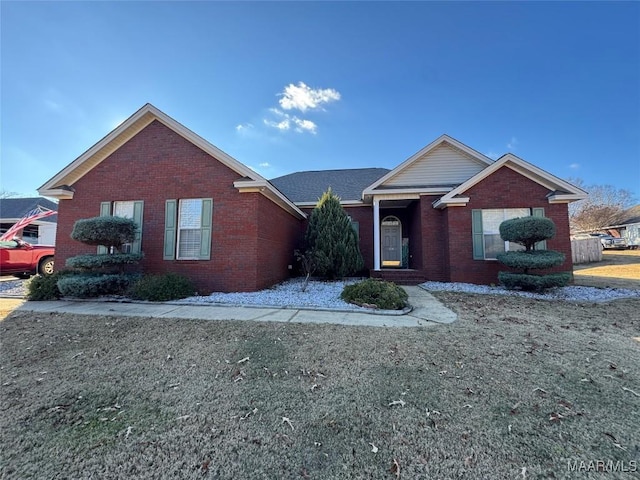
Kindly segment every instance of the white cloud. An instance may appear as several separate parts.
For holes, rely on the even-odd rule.
[[[253,128],[253,125],[250,123],[247,123],[243,124],[238,124],[235,128],[237,132],[243,132]]]
[[[259,164],[259,167],[266,168],[270,167],[271,166],[270,163],[266,162],[263,162]]]
[[[485,153],[485,157],[486,156],[494,160],[496,160],[500,155],[492,151],[487,152],[489,153]]]
[[[297,85],[288,84],[280,94],[279,106],[269,108],[268,112],[262,120],[265,126],[276,129],[282,132],[292,131],[298,133],[309,133],[313,135],[317,134],[318,124],[308,118],[301,118],[302,113],[306,117],[312,110],[319,110],[324,111],[323,105],[339,100],[341,96],[339,92],[334,89],[314,89],[299,81]],[[246,133],[255,127],[250,123],[236,125],[236,131]]]
[[[576,170],[580,168],[580,164],[578,163],[571,163],[569,166],[570,169]]]
[[[510,150],[515,150],[515,149],[519,142],[518,141],[516,137],[511,137],[510,143],[509,141],[507,144],[507,148]]]
[[[294,117],[293,120],[297,127],[296,130],[297,132],[302,133],[305,131],[315,134],[317,133],[317,125],[313,122],[309,120],[301,119]]]
[[[290,121],[287,117],[285,119],[279,122],[266,119],[263,120],[265,125],[275,128],[276,128],[282,131],[286,131],[290,129]]]
[[[265,125],[284,131],[292,129],[298,133],[307,133],[317,134],[317,125],[313,121],[305,119],[300,119],[299,117],[291,115],[281,111],[276,108],[269,109],[273,114],[282,119],[279,121],[268,119],[263,120]]]
[[[313,89],[300,81],[297,85],[289,84],[280,95],[282,96],[279,101],[280,106],[286,110],[298,109],[302,112],[320,108],[324,104],[339,100],[341,96],[337,90],[331,88],[325,89]]]

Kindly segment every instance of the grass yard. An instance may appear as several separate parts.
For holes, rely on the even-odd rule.
[[[600,262],[596,262],[574,265],[574,276],[575,284],[580,285],[602,288],[623,288],[640,289],[640,250],[605,250],[603,253],[603,260]]]
[[[508,297],[437,293],[437,297],[460,315],[457,323],[421,329],[393,329],[271,323],[162,320],[14,312],[0,323],[1,353],[0,426],[2,434],[0,477],[10,479],[154,478],[269,479],[530,479],[639,478],[633,470],[640,456],[640,298],[601,304],[572,304]]]

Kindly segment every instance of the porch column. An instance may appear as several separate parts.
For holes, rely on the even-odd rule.
[[[380,254],[380,219],[379,204],[379,200],[374,197],[373,200],[374,226],[373,244],[374,250],[374,270],[378,271],[381,269]]]

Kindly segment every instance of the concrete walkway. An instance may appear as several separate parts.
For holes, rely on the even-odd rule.
[[[382,327],[422,327],[433,326],[439,323],[450,323],[456,320],[457,315],[420,287],[404,287],[409,295],[409,302],[414,308],[408,313],[400,316],[396,313],[347,311],[275,307],[233,306],[204,304],[150,303],[95,301],[73,301],[67,300],[35,302],[26,302],[17,308],[18,311],[69,313],[84,315],[98,315],[217,320],[244,320],[301,323],[322,323]]]

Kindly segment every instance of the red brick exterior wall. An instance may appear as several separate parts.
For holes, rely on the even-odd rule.
[[[448,244],[449,236],[444,224],[444,216],[442,211],[433,208],[432,203],[440,197],[434,196],[422,196],[420,199],[420,204],[422,228],[422,269],[429,280],[436,281],[448,281]]]
[[[567,204],[549,204],[547,197],[549,190],[507,167],[504,166],[463,194],[471,199],[466,207],[450,207],[444,210],[446,218],[446,230],[448,234],[449,258],[449,281],[482,284],[498,283],[498,272],[507,268],[495,260],[474,260],[472,242],[472,209],[509,208],[544,208],[545,216],[553,220],[556,226],[556,237],[547,241],[547,248],[564,253],[566,257],[565,263],[550,271],[572,271],[571,249],[569,229],[568,209]]]
[[[100,202],[144,200],[142,243],[142,250],[146,256],[141,265],[145,273],[175,272],[190,277],[196,284],[200,294],[208,294],[214,291],[251,291],[285,279],[289,276],[288,266],[292,253],[290,232],[299,231],[303,222],[282,210],[259,193],[240,193],[232,184],[241,176],[159,122],[154,121],[74,184],[74,199],[60,201],[59,206],[56,254],[56,263],[58,270],[63,267],[67,258],[83,253],[95,253],[96,249],[72,240],[69,235],[76,220],[100,215]],[[165,199],[213,198],[213,215],[211,261],[163,260],[163,249],[165,218]],[[268,259],[265,250],[271,252]]]

